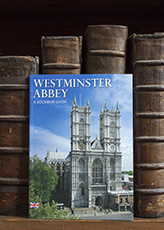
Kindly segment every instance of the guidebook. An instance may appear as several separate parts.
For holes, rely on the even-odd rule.
[[[82,74],[80,75],[30,75],[30,148],[29,171],[29,218],[60,219],[123,220],[133,220],[133,154],[132,103],[132,74]]]

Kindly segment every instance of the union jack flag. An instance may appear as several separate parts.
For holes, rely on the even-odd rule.
[[[35,202],[30,202],[30,208],[39,208],[39,203]]]

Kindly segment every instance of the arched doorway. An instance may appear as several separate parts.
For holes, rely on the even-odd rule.
[[[95,201],[95,205],[98,206],[100,206],[98,205],[102,206],[102,197],[98,196],[99,197],[96,197]]]

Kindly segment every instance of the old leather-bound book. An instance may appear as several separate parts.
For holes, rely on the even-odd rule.
[[[39,62],[37,57],[35,58],[28,56],[1,56],[0,59],[0,214],[7,215],[27,215],[28,209],[28,178],[29,156],[29,75],[32,74],[38,73],[38,68]]]
[[[156,33],[154,34],[139,35],[133,34],[130,39],[133,57],[132,64],[133,62],[134,84],[134,164],[135,174],[134,187],[135,191],[134,196],[135,208],[134,212],[137,217],[156,217],[164,215],[164,33]]]
[[[46,37],[42,36],[41,39],[42,59],[42,73],[45,74],[80,74],[81,70],[81,65],[82,45],[82,38],[80,35],[79,37],[73,36],[60,36],[62,37],[54,36],[48,36]]]
[[[84,35],[85,53],[85,73],[90,74],[102,74],[100,73],[109,74],[107,73],[114,74],[121,74],[125,73],[126,51],[126,45],[128,33],[128,29],[126,26],[108,25],[93,25],[89,26],[88,26],[86,30]]]

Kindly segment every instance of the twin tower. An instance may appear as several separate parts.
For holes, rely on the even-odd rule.
[[[87,103],[84,107],[78,106],[77,105],[76,99],[75,97],[72,105],[71,118],[71,151],[82,151],[86,152],[91,151],[91,146],[92,148],[91,141],[91,110],[88,98]],[[105,104],[104,111],[101,105],[101,110],[99,118],[99,133],[100,143],[104,151],[104,153],[115,152],[120,152],[120,112],[119,107],[117,102],[116,110],[112,109],[110,112],[107,107],[107,103],[105,100]]]

